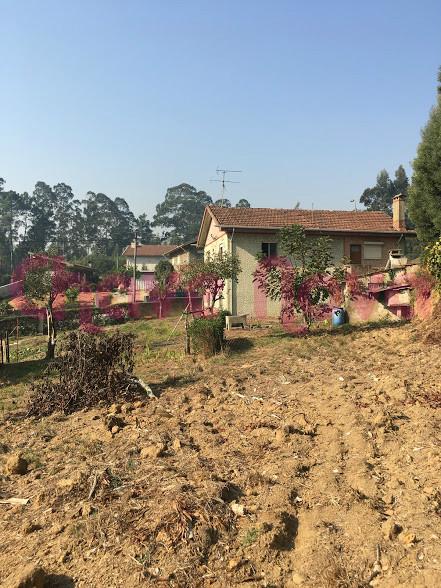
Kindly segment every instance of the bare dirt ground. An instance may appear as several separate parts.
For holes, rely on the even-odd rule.
[[[360,331],[319,334],[296,340],[267,330],[233,333],[231,353],[209,360],[192,360],[169,352],[146,360],[138,370],[160,398],[111,408],[105,407],[68,416],[56,415],[38,420],[6,415],[1,425],[0,500],[12,497],[31,498],[27,505],[0,504],[0,585],[18,586],[16,575],[28,564],[40,565],[48,572],[47,585],[85,587],[183,586],[316,587],[439,587],[441,583],[441,438],[438,402],[441,398],[440,369],[441,348],[423,341],[418,327],[408,325]],[[6,462],[19,451],[29,464],[27,474],[11,474]],[[113,435],[108,429],[116,424],[121,429]]]

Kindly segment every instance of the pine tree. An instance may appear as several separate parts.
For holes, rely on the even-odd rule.
[[[438,98],[436,106],[431,111],[428,123],[422,132],[422,138],[417,151],[417,155],[413,163],[413,171],[412,182],[409,192],[408,207],[409,215],[415,226],[419,239],[424,245],[435,241],[441,236],[441,67],[438,77]]]

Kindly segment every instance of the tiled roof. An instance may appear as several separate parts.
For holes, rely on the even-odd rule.
[[[231,208],[211,206],[209,208],[219,225],[225,228],[231,227],[257,229],[275,229],[294,224],[302,225],[305,229],[329,231],[376,232],[386,232],[393,231],[392,218],[383,212],[375,211],[345,211],[323,210],[280,209],[266,208]]]
[[[172,244],[149,244],[145,245],[137,245],[137,256],[161,256],[166,254],[178,246]],[[132,245],[128,245],[121,255],[133,258],[134,250]]]

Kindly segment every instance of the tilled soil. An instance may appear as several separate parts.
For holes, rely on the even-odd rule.
[[[157,371],[150,384],[160,398],[77,413],[69,416],[55,415],[38,420],[12,415],[1,424],[1,458],[4,473],[0,476],[0,501],[11,497],[30,498],[26,505],[0,504],[0,584],[13,581],[27,564],[41,565],[48,574],[47,585],[86,587],[183,586],[318,587],[437,587],[441,585],[441,438],[438,403],[441,398],[440,369],[441,348],[423,342],[418,328],[409,325],[343,334],[319,334],[300,339],[251,332],[236,334],[228,356],[196,363],[184,359],[170,374]],[[29,462],[27,474],[11,474],[10,462],[18,452]]]

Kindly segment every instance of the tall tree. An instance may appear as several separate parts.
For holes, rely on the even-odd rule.
[[[218,198],[214,203],[214,205],[220,207],[231,208],[231,202],[229,199],[225,198]]]
[[[74,195],[71,187],[64,183],[59,183],[53,187],[54,203],[54,221],[55,225],[54,234],[54,244],[56,249],[56,253],[65,256],[69,254],[69,234],[73,219],[73,205]]]
[[[156,212],[153,218],[152,226],[162,228],[162,239],[172,243],[180,243],[193,240],[198,233],[201,220],[205,207],[212,203],[212,198],[203,191],[197,191],[195,187],[185,183],[167,189],[164,201],[156,206]]]
[[[394,185],[394,192],[393,196],[399,194],[408,195],[409,180],[403,165],[400,165],[395,172],[395,179],[393,183]]]
[[[145,213],[142,213],[136,220],[136,227],[139,241],[143,244],[150,244],[155,240],[153,230],[150,222]]]
[[[248,200],[243,198],[239,200],[236,205],[237,208],[250,208],[251,206]]]
[[[417,150],[417,155],[413,163],[413,171],[412,182],[409,192],[408,207],[409,215],[415,226],[420,241],[424,244],[428,244],[437,240],[441,234],[441,67],[438,76],[438,97],[436,106],[431,111],[428,122],[422,133],[422,138]]]
[[[381,170],[377,176],[377,180],[376,185],[370,188],[366,188],[360,198],[360,202],[365,206],[367,210],[375,211],[383,211],[390,215],[392,212],[392,200],[395,195],[399,193],[406,194],[409,183],[404,167],[400,165],[395,172],[395,180],[391,179],[386,169]]]
[[[30,227],[28,233],[28,240],[29,250],[33,252],[40,252],[45,251],[46,247],[54,240],[56,225],[54,219],[55,195],[51,187],[42,180],[36,183],[30,202]]]

